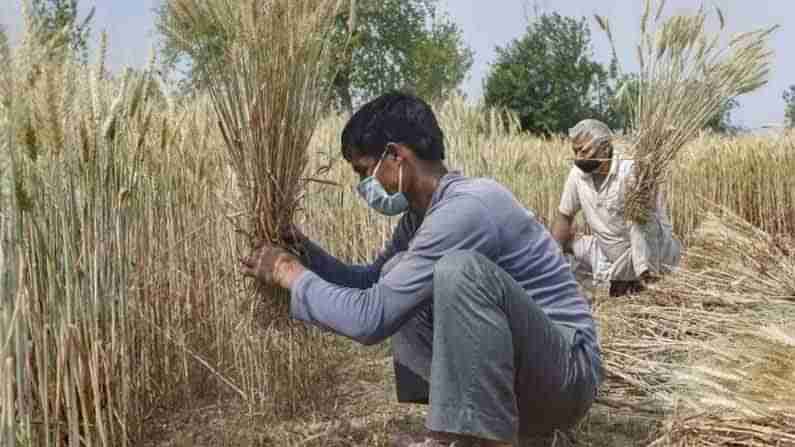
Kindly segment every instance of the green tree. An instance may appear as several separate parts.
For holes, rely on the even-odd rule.
[[[84,18],[79,19],[78,0],[31,0],[31,18],[39,36],[42,42],[51,42],[52,39],[56,39],[53,46],[57,51],[62,49],[77,56],[79,60],[86,62],[88,55],[88,44],[91,30],[90,25],[96,10],[92,7]]]
[[[472,64],[472,52],[463,42],[460,29],[447,15],[439,13],[437,0],[360,0],[357,5],[357,18],[348,52],[350,59],[342,61],[334,84],[337,98],[343,108],[350,109],[354,100],[364,100],[390,90],[401,89],[409,90],[427,99],[434,99],[448,94],[459,86]]]
[[[610,122],[610,98],[614,95],[610,83],[611,73],[592,59],[590,30],[584,18],[578,20],[553,13],[540,15],[529,24],[525,35],[503,48],[497,48],[497,58],[484,84],[484,98],[487,105],[507,108],[517,114],[523,129],[538,133],[549,133],[564,132],[583,118],[599,118]]]
[[[783,98],[785,102],[785,111],[786,125],[789,127],[795,127],[795,85],[791,85],[788,90],[783,93]]]
[[[438,6],[439,0],[357,0],[355,18],[352,22],[348,10],[339,14],[335,34],[331,37],[336,49],[337,75],[331,80],[338,106],[349,111],[355,102],[365,100],[389,90],[406,89],[428,99],[434,99],[454,91],[461,83],[472,64],[472,53],[463,42],[460,28],[446,15],[440,12]],[[173,20],[175,3],[165,0],[156,9],[156,26],[162,37],[161,52],[166,72],[181,71],[183,79],[182,88],[191,90],[201,85],[200,73],[203,67],[224,50],[227,35],[223,29],[196,29],[175,31],[181,24]],[[177,35],[186,33],[205,33],[213,38],[204,41],[215,43],[199,53],[206,55],[199,60],[189,59],[188,54],[197,54],[196,50],[188,52]],[[353,29],[348,33],[353,22]]]
[[[406,83],[413,83],[414,92],[421,97],[431,100],[447,96],[453,92],[462,94],[459,87],[464,80],[473,63],[473,53],[464,42],[460,28],[448,18],[432,24],[425,36],[413,50],[412,56],[408,58],[409,64],[405,72],[411,74]],[[370,96],[382,92],[369,92]]]

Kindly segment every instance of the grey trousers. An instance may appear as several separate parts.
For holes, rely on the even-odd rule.
[[[467,435],[506,442],[516,442],[521,438],[550,433],[556,429],[566,429],[576,424],[586,413],[594,400],[597,386],[591,367],[590,355],[581,344],[572,341],[571,330],[554,324],[510,275],[486,258],[473,252],[459,251],[446,256],[436,263],[434,275],[433,303],[421,308],[392,338],[398,400],[402,402],[430,403],[426,425],[430,430]]]

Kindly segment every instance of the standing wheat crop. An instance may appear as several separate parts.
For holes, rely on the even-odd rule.
[[[3,71],[0,75],[0,378],[0,442],[4,445],[13,445],[17,435],[17,418],[15,412],[14,388],[16,381],[16,372],[14,368],[15,356],[15,344],[20,338],[17,328],[18,324],[18,306],[14,301],[19,297],[17,283],[19,274],[17,258],[18,226],[16,222],[15,177],[11,159],[12,153],[10,149],[11,125],[9,114],[10,81],[7,73]],[[8,62],[9,53],[0,45],[0,62]]]
[[[284,245],[281,232],[292,224],[295,213],[299,209],[307,182],[308,148],[323,111],[329,105],[330,85],[335,67],[333,51],[340,49],[336,24],[341,14],[342,0],[208,0],[172,0],[165,4],[171,14],[167,30],[199,66],[200,86],[207,89],[216,113],[228,160],[235,175],[246,220],[239,231],[247,235],[252,246],[259,241]],[[317,371],[327,367],[318,360],[319,335],[311,330],[288,324],[286,309],[289,301],[286,292],[278,288],[258,286],[259,303],[265,310],[258,315],[267,331],[259,336],[267,340],[266,352],[253,354],[260,359],[262,374],[246,378],[245,393],[250,402],[264,394],[256,390],[264,388],[267,399],[275,403],[274,413],[292,415],[325,385],[317,381]],[[350,14],[349,27],[353,27],[354,14]]]

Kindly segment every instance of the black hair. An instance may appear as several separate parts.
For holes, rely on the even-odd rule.
[[[368,155],[378,159],[382,156],[388,143],[398,143],[406,145],[421,159],[431,161],[444,160],[444,135],[430,106],[419,98],[409,94],[398,92],[392,92],[380,96],[362,106],[348,121],[341,135],[342,154],[349,162],[354,155]]]

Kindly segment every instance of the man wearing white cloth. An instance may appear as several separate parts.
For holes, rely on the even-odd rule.
[[[552,227],[552,233],[566,254],[573,254],[575,271],[580,279],[590,280],[595,287],[609,285],[609,296],[621,296],[639,292],[645,283],[656,280],[661,275],[677,265],[680,257],[681,245],[673,236],[663,193],[658,191],[655,208],[644,225],[626,221],[624,214],[624,198],[633,175],[634,161],[621,158],[622,154],[614,149],[613,134],[605,123],[587,118],[569,131],[575,159],[564,188],[558,213]],[[575,238],[574,218],[581,209],[592,234]]]

